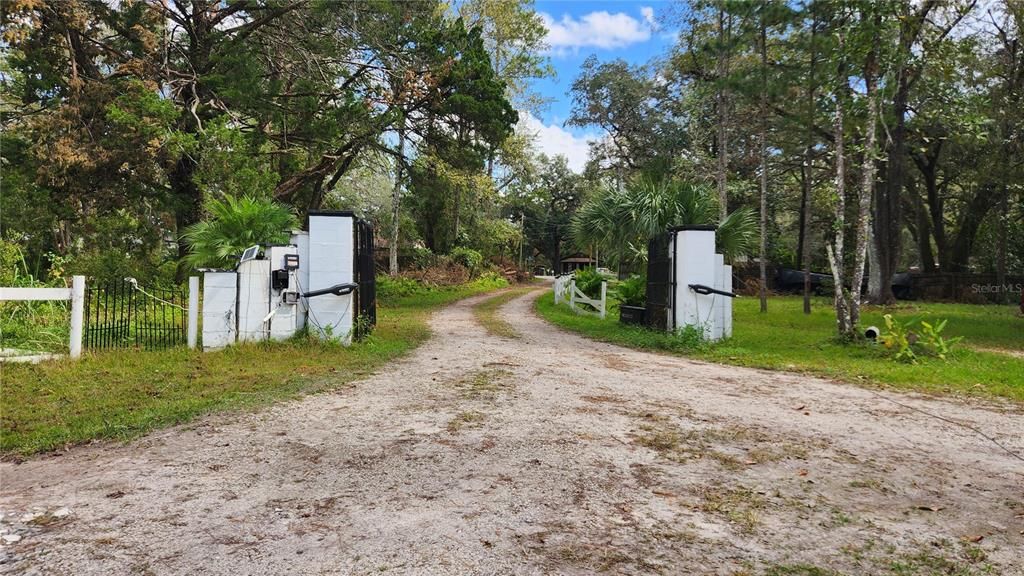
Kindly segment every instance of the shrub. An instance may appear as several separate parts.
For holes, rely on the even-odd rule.
[[[429,248],[421,247],[416,247],[412,249],[412,262],[416,269],[425,269],[434,266],[437,262],[438,258]]]
[[[508,286],[509,284],[508,280],[500,274],[493,272],[485,272],[468,284],[469,286],[480,289],[493,289],[502,288]]]
[[[646,279],[641,276],[635,275],[619,283],[615,291],[616,297],[622,305],[638,307],[644,306],[646,301]]]
[[[298,220],[290,209],[269,199],[250,197],[234,198],[229,196],[222,199],[210,199],[205,206],[207,218],[187,228],[181,237],[189,246],[190,253],[184,259],[194,267],[222,267],[231,265],[244,250],[252,245],[280,244],[289,240],[289,231],[298,226]]]
[[[605,281],[604,277],[593,268],[586,268],[575,271],[575,281],[576,287],[590,298],[600,298],[601,284]]]
[[[913,364],[916,364],[920,355],[930,355],[946,360],[954,345],[963,338],[959,337],[947,339],[941,335],[947,323],[946,319],[934,324],[924,321],[912,320],[902,323],[890,314],[884,314],[886,331],[879,336],[879,340],[892,355],[895,360]],[[918,333],[913,330],[916,321],[921,325]]]
[[[449,256],[452,261],[465,267],[469,270],[471,275],[478,273],[480,267],[483,262],[483,257],[481,253],[470,248],[460,246],[455,248],[450,252]]]
[[[376,277],[376,294],[379,299],[385,301],[427,292],[430,290],[417,280],[400,276],[393,277],[385,275],[381,275]]]

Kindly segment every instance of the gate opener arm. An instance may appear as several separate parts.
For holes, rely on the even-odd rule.
[[[358,289],[358,284],[352,283],[341,283],[330,287],[303,293],[302,297],[307,298],[330,294],[341,296],[342,295],[346,295]]]
[[[701,284],[689,284],[688,286],[693,292],[704,295],[716,294],[726,296],[732,298],[736,298],[738,295],[732,292],[728,292],[709,287]]]

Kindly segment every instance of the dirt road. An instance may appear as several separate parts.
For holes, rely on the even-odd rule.
[[[197,424],[158,432],[126,445],[106,444],[2,466],[0,572],[32,574],[591,574],[833,574],[814,567],[850,574],[1024,574],[1024,463],[977,433],[920,411],[977,428],[1018,454],[1024,454],[1024,414],[1020,409],[885,393],[795,375],[707,364],[595,343],[555,329],[532,314],[532,300],[539,292],[512,301],[500,311],[523,336],[513,339],[490,336],[474,321],[469,300],[445,309],[433,317],[434,338],[402,362],[357,384],[255,413],[213,417]]]

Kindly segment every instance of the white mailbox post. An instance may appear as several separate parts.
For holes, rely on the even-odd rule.
[[[671,272],[669,277],[673,287],[673,294],[668,313],[668,330],[677,332],[687,326],[695,327],[701,331],[705,340],[716,341],[732,335],[732,298],[726,294],[732,291],[731,266],[725,266],[723,255],[715,253],[715,226],[690,226],[670,229],[669,249]]]

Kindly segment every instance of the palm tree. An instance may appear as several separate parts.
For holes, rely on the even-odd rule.
[[[288,208],[271,200],[247,196],[238,198],[228,196],[221,200],[213,199],[207,202],[205,208],[208,218],[189,227],[182,235],[182,239],[189,244],[190,251],[184,262],[194,267],[223,267],[231,265],[244,249],[254,245],[279,244],[288,242],[290,230],[298,226],[298,219]]]
[[[657,181],[644,179],[634,182],[622,189],[608,189],[584,203],[576,213],[572,225],[573,239],[580,245],[595,245],[626,260],[638,261],[645,258],[647,241],[673,226],[717,225],[716,237],[717,249],[730,262],[751,251],[757,231],[757,222],[753,211],[745,208],[734,211],[718,222],[719,213],[714,191],[705,187],[667,179]]]

